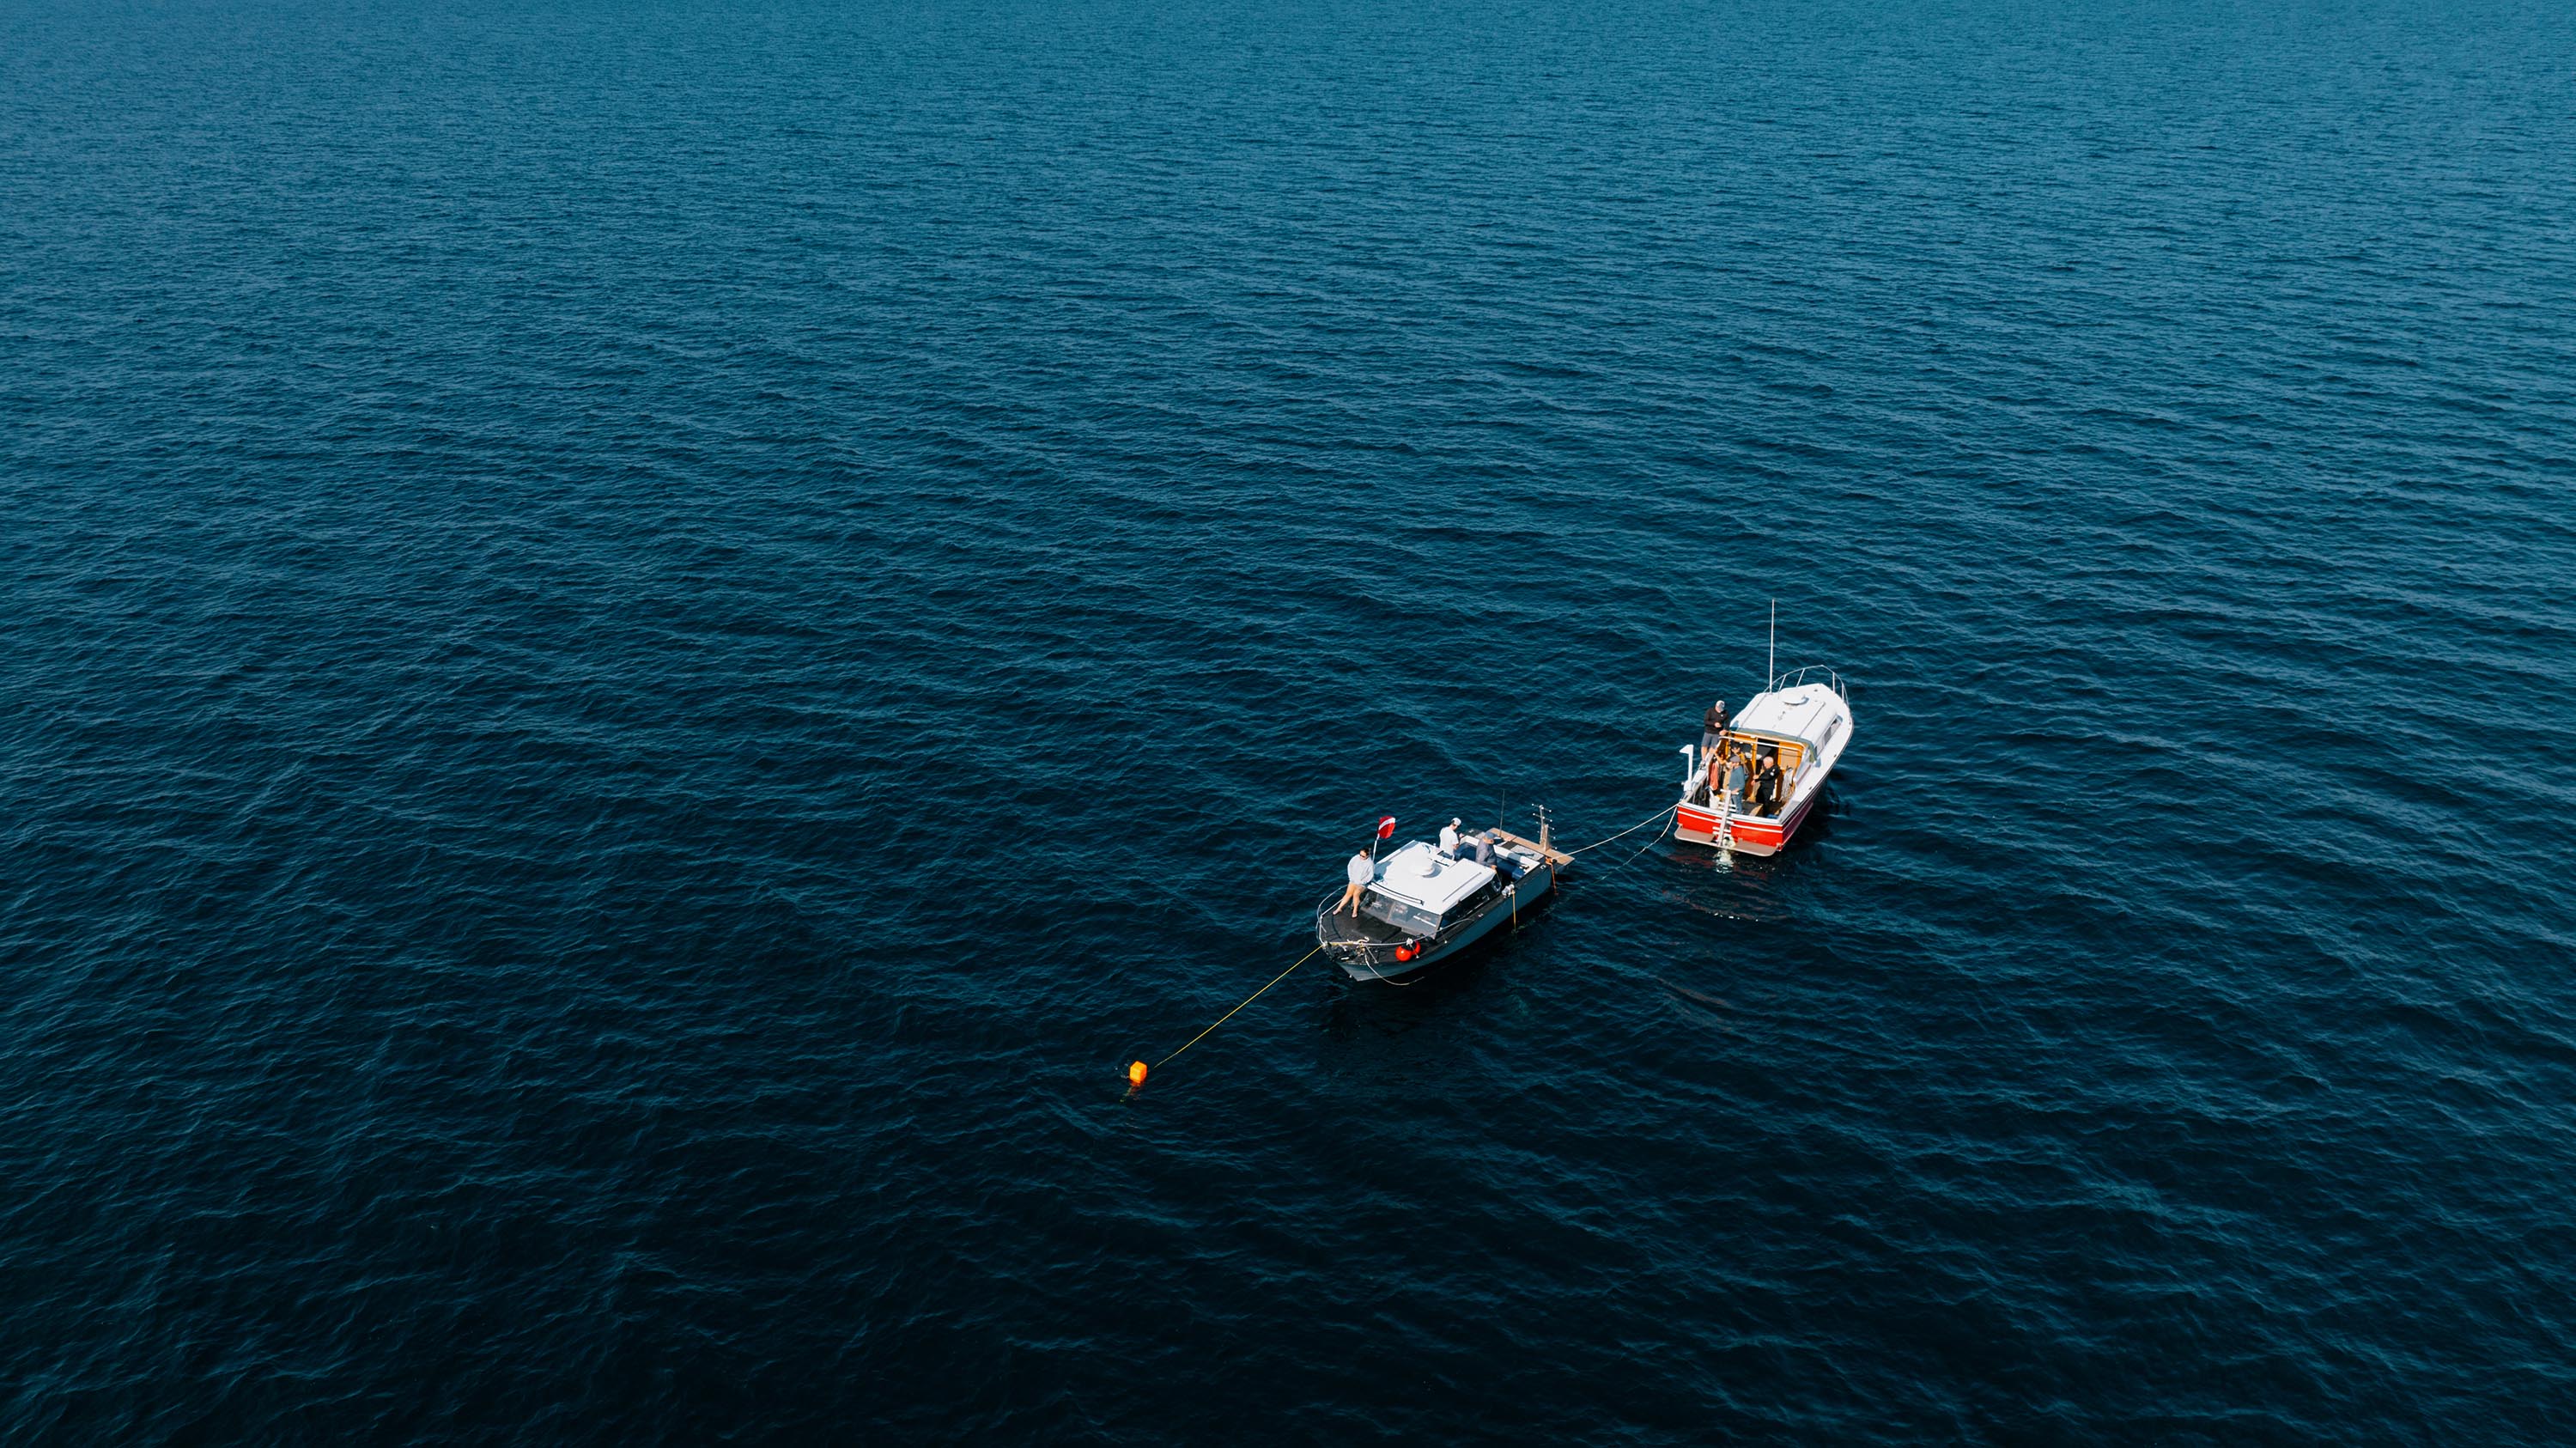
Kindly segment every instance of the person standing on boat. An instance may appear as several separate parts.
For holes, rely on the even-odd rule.
[[[1356,916],[1359,912],[1360,898],[1364,889],[1374,879],[1375,867],[1369,851],[1363,849],[1355,853],[1346,864],[1347,887],[1343,898],[1336,911],[1347,909]]]
[[[1755,798],[1759,812],[1768,815],[1777,813],[1780,795],[1781,773],[1775,752],[1765,754],[1754,780]]]
[[[1728,720],[1726,704],[1723,699],[1718,699],[1704,716],[1701,752],[1704,759],[1713,759],[1719,754]]]
[[[1749,802],[1747,790],[1750,774],[1744,753],[1736,753],[1729,756],[1730,761],[1726,775],[1726,794],[1734,803],[1734,808],[1739,812],[1745,809]]]
[[[1440,829],[1438,837],[1438,845],[1440,853],[1453,859],[1457,858],[1460,839],[1459,831],[1460,819],[1454,818]]]

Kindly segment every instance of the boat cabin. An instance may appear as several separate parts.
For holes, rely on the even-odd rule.
[[[1726,732],[1731,736],[1742,735],[1757,744],[1779,746],[1783,771],[1791,767],[1793,755],[1802,764],[1808,750],[1827,751],[1849,715],[1843,698],[1831,688],[1815,685],[1764,693],[1749,703]]]
[[[1430,935],[1439,932],[1443,918],[1461,904],[1474,900],[1498,878],[1495,866],[1440,854],[1430,842],[1416,841],[1404,845],[1381,863],[1376,880],[1364,891],[1361,908],[1366,914],[1408,933]]]

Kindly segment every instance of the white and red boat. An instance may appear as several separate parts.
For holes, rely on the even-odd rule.
[[[1833,669],[1813,666],[1777,677],[1719,729],[1705,730],[1700,744],[1681,746],[1688,764],[1673,832],[1676,839],[1759,855],[1772,855],[1784,848],[1821,800],[1829,775],[1852,736],[1852,715],[1845,687]]]

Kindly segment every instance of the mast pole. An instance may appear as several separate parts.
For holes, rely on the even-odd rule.
[[[1770,689],[1776,681],[1776,597],[1770,601],[1770,638],[1765,689]]]

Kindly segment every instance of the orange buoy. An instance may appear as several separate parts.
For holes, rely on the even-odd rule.
[[[1409,946],[1400,946],[1394,951],[1395,959],[1399,962],[1409,962],[1413,957],[1414,951]]]
[[[1126,1074],[1131,1087],[1142,1087],[1148,1075],[1148,1065],[1140,1060],[1131,1063]]]

